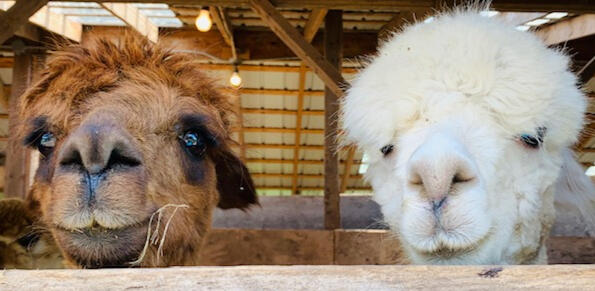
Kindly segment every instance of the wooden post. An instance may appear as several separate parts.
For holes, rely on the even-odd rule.
[[[33,54],[23,51],[15,51],[13,74],[13,80],[11,88],[11,93],[9,101],[9,138],[6,156],[5,183],[5,195],[9,197],[17,197],[24,198],[26,194],[28,182],[29,164],[29,150],[23,146],[22,141],[16,137],[16,126],[19,122],[18,117],[17,105],[20,98],[32,81],[33,77]]]
[[[338,133],[337,114],[339,109],[338,96],[329,87],[325,87],[325,146],[324,151],[325,185],[324,189],[325,225],[325,229],[337,229],[341,227],[340,214],[340,192],[339,173],[338,169],[339,165],[339,161],[337,147],[337,131]],[[329,10],[325,19],[324,42],[324,51],[326,60],[339,72],[341,71],[342,49],[342,37],[343,33],[342,22],[342,11],[338,10]]]

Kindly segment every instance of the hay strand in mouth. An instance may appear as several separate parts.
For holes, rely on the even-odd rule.
[[[171,221],[179,208],[189,208],[189,206],[185,204],[166,204],[160,208],[155,211],[151,216],[149,220],[147,235],[145,243],[142,251],[138,259],[128,264],[134,266],[138,266],[143,260],[145,256],[150,244],[155,244],[158,242],[159,232],[159,228],[161,220],[162,215],[164,210],[169,207],[175,207],[167,222],[164,229],[163,234],[159,243],[157,255],[157,264],[159,264],[159,257],[163,255],[163,246],[168,229]],[[157,214],[157,222],[154,233],[152,230],[152,222],[155,216]]]

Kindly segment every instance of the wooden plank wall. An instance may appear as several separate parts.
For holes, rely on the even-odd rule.
[[[234,265],[328,265],[332,264],[345,265],[369,265],[406,264],[407,260],[401,250],[399,243],[389,231],[383,230],[272,230],[238,229],[212,229],[201,251],[202,255],[201,264],[210,266],[221,265],[227,266]],[[551,237],[548,241],[549,264],[595,264],[595,238],[585,237]]]

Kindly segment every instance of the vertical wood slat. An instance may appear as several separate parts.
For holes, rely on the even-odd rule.
[[[346,161],[345,159],[344,171],[342,179],[340,193],[344,193],[347,189],[349,180],[351,174],[351,170],[355,153],[356,148],[355,146],[351,146],[348,151],[348,155]]]
[[[306,66],[304,62],[301,62],[299,74],[299,83],[296,118],[295,133],[295,146],[293,156],[293,164],[292,191],[292,195],[298,195],[298,178],[299,156],[301,139],[302,119],[303,103],[304,99],[305,81]]]
[[[325,171],[324,202],[325,216],[324,214],[325,229],[337,229],[341,227],[340,214],[340,205],[339,161],[337,147],[337,140],[338,124],[337,119],[339,107],[339,97],[329,87],[325,87],[325,130],[324,165]],[[338,71],[341,72],[343,28],[342,27],[342,11],[338,10],[329,10],[326,16],[325,22],[324,39],[324,51],[326,60]]]
[[[9,102],[9,138],[6,156],[5,185],[5,195],[9,197],[17,197],[24,198],[26,194],[28,182],[29,162],[29,150],[23,146],[21,142],[16,135],[16,127],[19,121],[18,118],[17,105],[21,96],[33,80],[33,54],[24,52],[15,54],[13,72],[13,82],[11,88],[11,94]]]

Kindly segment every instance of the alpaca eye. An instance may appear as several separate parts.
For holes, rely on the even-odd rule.
[[[45,156],[49,155],[55,146],[56,144],[56,138],[53,133],[49,132],[44,132],[39,139],[37,146],[38,150]]]
[[[52,133],[48,132],[45,132],[41,137],[39,144],[43,147],[50,148],[54,147],[56,143],[56,139],[54,135]]]
[[[530,148],[535,149],[539,148],[543,142],[544,137],[547,131],[547,127],[539,127],[536,129],[537,133],[536,136],[528,134],[522,134],[519,136],[519,140],[526,146]]]
[[[201,158],[203,157],[206,151],[206,143],[201,135],[193,131],[188,131],[183,135],[179,137],[182,144],[189,153],[196,157]]]
[[[521,134],[519,138],[523,143],[526,146],[530,148],[537,149],[541,145],[542,141],[542,139],[538,137],[533,136],[528,134]]]
[[[386,145],[380,149],[380,150],[384,156],[386,156],[392,152],[394,148],[394,145],[390,144]]]

